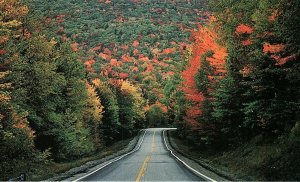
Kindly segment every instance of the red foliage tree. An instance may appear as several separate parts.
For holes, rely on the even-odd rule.
[[[139,72],[138,67],[134,67],[132,70],[132,72],[138,72],[138,70]]]
[[[263,51],[265,54],[270,53],[278,53],[282,51],[283,51],[283,50],[285,46],[282,44],[274,44],[272,45],[268,43],[264,43],[263,47]]]
[[[135,40],[132,45],[134,47],[138,47],[139,45],[139,41]]]
[[[0,49],[0,55],[6,54],[6,50]]]
[[[104,48],[103,53],[108,55],[111,56],[112,54],[112,53],[108,48]]]
[[[248,39],[246,40],[241,41],[241,43],[243,46],[247,46],[252,44],[252,41]]]
[[[78,50],[78,45],[80,45],[76,42],[75,42],[71,44],[71,48],[73,52],[77,52]]]
[[[165,54],[170,54],[175,52],[176,50],[176,48],[168,48],[164,49],[162,53]]]
[[[121,59],[122,59],[123,62],[132,62],[132,59],[129,55],[125,54],[127,55],[122,55]]]
[[[97,55],[103,59],[108,60],[112,59],[111,58],[111,56],[107,54],[103,53],[99,53],[101,54]]]
[[[251,26],[243,24],[240,24],[240,25],[236,27],[236,33],[241,34],[251,34],[253,32],[253,28]]]
[[[117,66],[118,65],[118,61],[115,59],[111,59],[110,61],[110,65],[113,66]]]
[[[83,64],[85,65],[88,72],[95,72],[94,68],[93,70],[93,65],[95,62],[95,60],[93,59],[91,59],[87,61]]]
[[[151,63],[147,65],[146,73],[147,72],[152,72],[154,69],[152,64]]]
[[[209,78],[215,77],[221,77],[226,71],[224,66],[225,62],[225,59],[227,55],[226,48],[217,43],[218,35],[215,28],[211,25],[204,27],[199,25],[199,30],[192,32],[192,38],[194,41],[192,48],[192,55],[190,59],[188,64],[185,69],[181,74],[184,81],[181,89],[184,93],[187,100],[190,101],[190,106],[186,108],[186,116],[184,120],[195,129],[201,128],[201,123],[197,122],[197,118],[201,116],[202,112],[201,107],[202,107],[202,103],[205,99],[204,94],[198,90],[195,79],[195,76],[201,66],[201,57],[209,51],[214,52],[212,56],[206,58],[206,59],[214,69],[214,75],[210,75]],[[215,82],[215,79],[209,79],[211,82]],[[211,88],[207,90],[212,91]]]
[[[138,49],[134,49],[133,51],[133,55],[137,56],[136,55],[140,52],[139,51]]]
[[[129,73],[120,73],[119,76],[120,79],[127,79],[129,75],[127,74]]]
[[[56,23],[59,24],[64,22],[65,15],[63,14],[59,15],[57,15],[56,18]]]

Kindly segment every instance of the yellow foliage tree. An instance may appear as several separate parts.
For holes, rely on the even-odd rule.
[[[23,31],[19,32],[18,29],[22,24],[22,18],[26,16],[28,14],[29,10],[27,6],[26,5],[22,5],[19,0],[0,0],[0,27],[0,40],[2,40],[0,43],[4,40],[8,40],[11,36],[18,37],[22,32]]]
[[[90,129],[91,135],[91,139],[94,143],[96,147],[96,148],[100,148],[102,145],[103,139],[101,135],[100,129],[100,125],[102,124],[103,111],[104,107],[102,106],[100,98],[99,98],[93,85],[89,84],[86,80],[87,94],[86,106],[83,112],[84,119]]]
[[[133,118],[134,122],[139,121],[143,121],[145,118],[145,111],[144,109],[145,105],[145,101],[143,97],[142,98],[142,93],[141,89],[137,86],[130,83],[129,81],[125,80],[122,83],[121,88],[120,88],[123,94],[131,97],[133,102],[132,110],[133,112]]]
[[[6,54],[7,51],[5,49],[5,43],[10,40],[11,37],[15,37],[19,36],[18,30],[19,28],[22,24],[21,19],[28,14],[29,11],[27,6],[23,5],[20,4],[19,0],[0,0],[0,56],[2,56],[2,54]],[[7,70],[7,65],[10,61],[10,59],[0,59],[0,93],[0,102],[5,102],[10,100],[9,92],[7,91],[10,87],[10,83],[4,83],[4,81],[1,81],[6,78],[9,73],[8,68]]]
[[[96,92],[94,86],[93,86],[87,82],[86,83],[88,93],[87,100],[87,108],[85,111],[85,115],[87,115],[91,117],[92,121],[93,121],[96,123],[101,123],[101,118],[102,120],[103,115],[102,115],[104,107],[102,106],[101,101]]]

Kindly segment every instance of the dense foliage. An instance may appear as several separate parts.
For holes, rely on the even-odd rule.
[[[51,0],[40,4],[40,1],[33,0],[29,3],[35,13],[44,15],[44,22],[48,30],[51,30],[50,35],[72,42],[72,49],[80,55],[80,59],[86,66],[89,72],[89,77],[93,78],[102,75],[109,78],[120,79],[129,79],[133,82],[139,84],[144,91],[144,96],[150,106],[162,97],[165,80],[172,75],[180,63],[183,55],[189,43],[190,30],[196,28],[196,22],[204,22],[208,15],[205,10],[207,2],[201,0],[197,3],[191,2],[185,0],[169,1],[151,0],[147,1],[137,0],[129,0],[107,1],[98,0],[80,1],[69,1],[61,0],[54,3]]]
[[[185,129],[191,135],[196,135],[193,140],[200,145],[208,144],[217,147],[221,147],[225,145],[237,144],[259,134],[263,134],[266,140],[272,140],[284,134],[291,134],[299,119],[299,36],[296,32],[299,27],[292,25],[299,21],[296,9],[300,7],[297,1],[286,2],[278,1],[243,1],[239,2],[229,1],[211,1],[214,16],[207,25],[192,33],[194,40],[191,58],[182,73],[182,82],[176,87],[184,93],[186,101],[186,110],[183,114]]]
[[[259,166],[265,174],[266,179],[287,179],[289,173],[284,168],[288,167],[294,173],[299,173],[299,160],[294,160],[299,157],[299,114],[300,108],[299,87],[300,83],[299,44],[299,13],[300,3],[296,1],[259,0],[255,1],[211,0],[212,15],[208,23],[192,33],[193,40],[192,53],[184,69],[179,69],[182,79],[177,85],[177,93],[182,92],[184,98],[174,98],[173,103],[165,102],[169,106],[185,107],[179,110],[174,110],[176,115],[182,115],[175,120],[177,126],[181,129],[180,134],[202,149],[226,150],[235,148],[259,135],[261,144],[280,145],[285,147],[280,154],[290,153],[285,157],[285,163],[274,162],[275,158],[265,162],[269,165],[274,165],[274,167],[266,166]],[[166,83],[166,97],[170,98],[170,86]],[[168,82],[173,85],[175,77]],[[291,179],[299,179],[298,174]]]
[[[37,0],[0,0],[0,149],[1,153],[0,162],[1,179],[16,176],[19,172],[34,173],[35,167],[53,161],[68,161],[90,155],[119,140],[133,136],[140,129],[146,127],[176,126],[179,130],[180,136],[186,138],[198,148],[207,149],[224,150],[234,148],[256,136],[261,136],[263,143],[286,142],[290,144],[286,150],[293,153],[299,153],[300,132],[299,113],[300,109],[299,92],[300,79],[299,50],[299,2],[283,0],[210,0],[210,13],[208,13],[208,2],[204,0],[90,0],[81,1],[63,0],[41,2]],[[296,168],[297,159],[290,166]]]
[[[140,87],[127,81],[119,80],[109,80],[100,81],[101,75],[92,79],[87,74],[88,68],[79,60],[73,45],[59,38],[51,38],[51,32],[40,25],[39,21],[34,13],[30,13],[29,7],[16,0],[0,1],[1,15],[0,29],[1,33],[0,52],[1,56],[0,73],[0,102],[1,106],[0,120],[1,164],[0,162],[1,180],[16,176],[23,172],[30,174],[37,170],[37,166],[46,164],[52,160],[59,161],[67,161],[91,154],[102,149],[115,141],[133,136],[139,128],[144,127],[145,112],[139,108],[145,108],[145,102]]]

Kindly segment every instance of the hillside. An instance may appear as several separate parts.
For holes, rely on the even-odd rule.
[[[38,0],[0,0],[0,153],[0,180],[6,180],[25,172],[30,180],[45,178],[44,174],[62,170],[52,170],[57,166],[66,169],[77,164],[114,152],[123,147],[120,143],[136,136],[141,129],[155,127],[176,127],[173,138],[177,143],[180,151],[197,159],[204,158],[219,168],[224,168],[234,173],[235,169],[240,168],[236,175],[244,179],[263,180],[299,180],[300,106],[300,40],[299,33],[300,1],[294,0],[97,0],[52,0],[42,2]]]
[[[182,60],[191,41],[189,40],[191,31],[197,28],[196,24],[205,22],[209,14],[207,12],[207,1],[198,1],[196,3],[183,0],[177,1],[136,1],[132,0],[114,1],[88,0],[90,1],[58,1],[54,5],[52,1],[48,1],[42,4],[38,1],[30,1],[31,9],[44,16],[44,23],[49,26],[52,31],[50,35],[72,43],[72,49],[80,55],[79,59],[84,63],[90,73],[88,77],[93,78],[103,76],[113,79],[128,79],[140,85],[144,92],[146,99],[149,99],[149,104],[154,104],[158,99],[162,97],[162,91],[165,84],[165,80],[176,72]]]

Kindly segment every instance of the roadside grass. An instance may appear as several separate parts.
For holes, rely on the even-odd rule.
[[[169,134],[173,146],[177,151],[194,160],[210,170],[214,171],[218,174],[226,177],[231,180],[255,180],[253,181],[262,180],[300,180],[300,152],[299,141],[289,141],[288,137],[282,138],[270,144],[263,144],[261,136],[257,136],[248,142],[241,145],[233,149],[225,151],[208,151],[196,149],[196,147],[189,145],[188,141],[181,139],[177,137],[176,131],[171,131]]]
[[[31,166],[32,170],[28,175],[27,173],[27,180],[34,181],[46,180],[58,174],[65,172],[73,168],[78,167],[90,161],[92,161],[100,159],[110,155],[125,148],[129,143],[132,139],[131,137],[130,139],[122,140],[117,142],[110,146],[105,148],[98,152],[93,155],[74,160],[70,161],[62,162],[49,162],[49,164],[41,166],[42,165]]]

